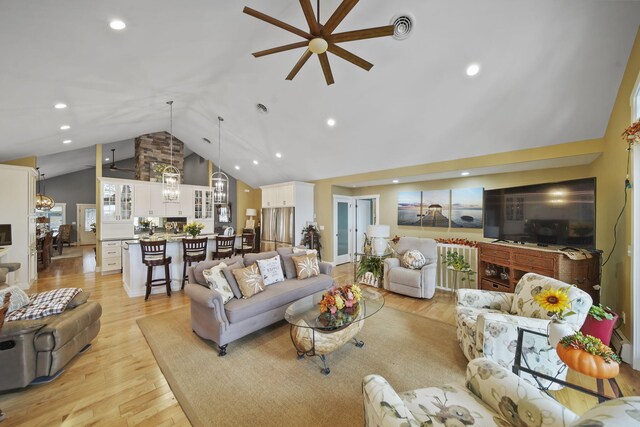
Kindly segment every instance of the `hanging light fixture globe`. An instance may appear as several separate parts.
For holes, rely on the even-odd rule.
[[[210,182],[210,186],[213,190],[213,197],[214,205],[218,206],[223,205],[227,205],[229,201],[229,180],[228,175],[221,171],[221,124],[224,120],[222,117],[218,116],[219,126],[219,148],[218,171],[212,173]]]
[[[38,189],[37,193],[35,197],[35,206],[37,210],[45,211],[49,211],[51,209],[55,206],[55,201],[50,197],[45,195],[44,186],[44,174],[40,174],[39,169],[40,168],[36,168],[38,172]],[[42,190],[42,193],[39,191]]]
[[[166,102],[170,107],[170,152],[171,157],[170,164],[165,167],[162,173],[162,191],[164,203],[179,203],[180,199],[180,187],[181,175],[179,169],[173,165],[173,133],[172,129],[173,113],[173,101]]]

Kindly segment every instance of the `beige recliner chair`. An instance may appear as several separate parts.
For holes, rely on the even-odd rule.
[[[389,258],[385,259],[384,266],[384,288],[396,293],[419,298],[432,298],[435,292],[436,282],[437,258],[437,242],[433,239],[428,238],[406,237],[402,237],[398,242],[396,249],[396,257]],[[412,249],[417,250],[423,254],[426,260],[426,264],[422,268],[418,270],[406,268],[402,266],[402,258],[405,253]]]

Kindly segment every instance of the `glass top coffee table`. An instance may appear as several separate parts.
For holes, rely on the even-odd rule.
[[[362,347],[364,342],[355,338],[356,334],[362,329],[365,319],[378,312],[384,305],[384,297],[379,291],[362,286],[362,299],[353,307],[346,307],[333,314],[328,312],[322,313],[320,309],[320,303],[326,291],[320,292],[295,302],[288,307],[285,314],[285,318],[290,325],[290,334],[292,342],[297,352],[298,358],[302,359],[306,356],[318,356],[323,363],[322,373],[327,375],[331,372],[327,365],[326,355],[338,349],[352,339],[357,347]]]

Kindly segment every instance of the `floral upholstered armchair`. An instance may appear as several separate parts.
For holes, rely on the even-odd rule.
[[[624,426],[637,425],[640,420],[640,396],[615,399],[592,408],[579,417],[566,407],[503,367],[485,358],[477,358],[468,363],[466,374],[466,387],[451,385],[425,388],[401,393],[396,392],[384,378],[378,375],[369,375],[363,379],[363,392],[365,425],[371,427],[468,426],[528,426],[582,427],[587,426]]]
[[[585,320],[592,302],[591,297],[585,292],[576,287],[555,279],[528,272],[520,279],[513,294],[473,289],[461,289],[457,291],[456,322],[458,340],[467,359],[471,360],[478,357],[486,357],[509,369],[513,367],[519,327],[546,334],[552,313],[545,312],[534,299],[535,295],[545,290],[553,288],[567,289],[572,309],[575,314],[566,318],[567,323],[574,324],[577,331]],[[522,352],[531,369],[554,377],[562,364],[554,348],[548,344],[546,337],[530,334],[524,334]],[[555,389],[562,388],[557,384],[539,380],[543,385]],[[536,380],[528,374],[521,373],[522,377],[536,385]],[[566,379],[566,369],[556,377],[560,379]]]

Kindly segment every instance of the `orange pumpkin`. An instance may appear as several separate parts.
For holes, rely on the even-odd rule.
[[[619,372],[619,364],[614,361],[607,362],[600,356],[593,355],[583,350],[574,348],[569,346],[565,348],[560,342],[556,348],[557,353],[559,357],[567,366],[576,371],[591,377],[601,379],[608,379],[617,376]]]

